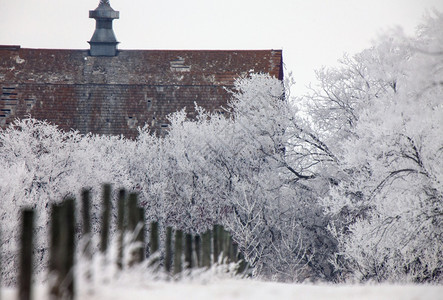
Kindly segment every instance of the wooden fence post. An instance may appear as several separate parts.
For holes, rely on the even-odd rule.
[[[196,256],[195,258],[196,258],[195,266],[198,268],[200,268],[202,267],[201,254],[201,237],[200,235],[196,235],[194,239],[195,252]]]
[[[202,267],[209,268],[210,268],[211,264],[211,231],[209,230],[202,235]]]
[[[84,240],[84,246],[83,253],[85,257],[88,261],[92,259],[91,238],[91,227],[90,204],[90,191],[86,189],[85,188],[82,192],[82,217],[83,229],[82,236]]]
[[[172,227],[168,226],[166,229],[165,251],[165,271],[169,274],[171,270],[172,262]]]
[[[220,234],[219,225],[214,225],[213,228],[213,260],[215,264],[218,263],[218,259],[220,254],[221,249],[220,251],[219,236]]]
[[[220,255],[223,255],[224,240],[224,229],[222,225],[214,225],[213,239],[214,249],[214,263],[218,263],[219,259],[220,259]],[[223,256],[221,258],[223,262]]]
[[[66,230],[66,248],[65,275],[65,284],[67,284],[66,289],[66,299],[74,299],[74,290],[75,286],[74,277],[74,268],[75,246],[75,198],[70,198],[64,201],[65,211],[64,216],[67,223]]]
[[[20,260],[19,289],[19,300],[27,300],[31,299],[31,289],[32,267],[33,234],[34,212],[32,209],[26,209],[22,211],[22,223],[21,246]]]
[[[174,275],[176,275],[182,272],[182,263],[183,243],[183,231],[179,230],[175,230],[175,239],[174,258]]]
[[[137,205],[138,207],[137,200],[137,194],[135,193],[130,193],[127,204],[127,217],[128,217],[127,221],[128,227],[128,231],[132,234],[136,228],[137,224],[137,218],[138,220],[137,213]]]
[[[126,192],[124,189],[120,189],[119,194],[118,200],[117,223],[118,245],[117,244],[118,249],[117,258],[117,266],[120,271],[123,267],[123,262],[124,240],[124,235],[125,227],[124,229],[125,219],[125,206]]]
[[[233,241],[232,237],[231,235],[231,239],[230,256],[230,261],[236,263],[238,262],[238,245],[237,243]]]
[[[185,268],[190,269],[193,267],[192,254],[193,253],[192,250],[193,238],[191,234],[185,234],[185,257]]]
[[[59,256],[60,232],[61,230],[60,225],[60,220],[61,206],[57,204],[52,204],[51,211],[51,220],[50,239],[50,244],[49,251],[50,249],[49,268],[49,276],[50,294],[52,299],[60,299],[60,288],[59,284],[60,280],[59,278],[60,260]]]
[[[133,238],[133,242],[138,244],[137,248],[131,250],[131,257],[129,261],[129,265],[130,267],[137,263],[142,262],[145,258],[145,224],[144,219],[145,213],[144,208],[138,207],[137,202],[137,194],[132,192],[129,196],[128,201],[127,212],[128,220],[127,219],[129,234],[131,234]]]
[[[128,234],[130,234],[133,238],[134,236],[138,221],[137,202],[137,194],[135,193],[130,193],[127,204],[127,214]],[[132,249],[130,255],[131,256],[128,263],[130,268],[132,266],[136,263],[136,255],[134,249]]]
[[[50,250],[51,251],[49,268],[52,277],[50,284],[50,289],[51,299],[74,299],[74,273],[75,233],[75,219],[74,215],[75,209],[74,198],[69,198],[59,205],[53,205],[52,208],[51,234],[50,241],[51,241]]]
[[[158,255],[159,247],[159,226],[158,222],[151,222],[150,231],[150,253],[151,257],[154,254]],[[151,259],[151,266],[155,266],[159,261],[159,257]]]
[[[111,209],[111,185],[109,184],[105,184],[103,185],[102,206],[102,219],[101,238],[100,251],[103,255],[107,252],[109,236],[110,217]]]
[[[145,211],[143,207],[139,207],[137,208],[138,212],[138,226],[140,226],[140,229],[137,235],[136,240],[139,244],[138,255],[138,261],[136,262],[140,263],[145,260],[146,254],[146,249],[145,234],[146,230],[145,219]]]
[[[82,200],[82,222],[83,226],[82,237],[83,247],[82,252],[82,256],[85,260],[84,267],[85,269],[84,274],[86,282],[89,285],[92,280],[92,268],[91,264],[92,258],[92,243],[91,220],[91,215],[90,210],[91,206],[90,197],[90,189],[83,189],[81,198]],[[91,286],[88,286],[88,291],[91,292]]]
[[[241,251],[239,251],[237,257],[238,262],[239,260],[239,265],[236,271],[236,274],[242,274],[246,271],[248,267],[248,263],[246,262],[244,257]]]
[[[87,189],[82,189],[82,220],[83,226],[82,239],[84,244],[83,247],[83,256],[86,260],[85,268],[86,266],[85,274],[87,282],[91,281],[92,273],[90,263],[92,260],[91,229],[90,203],[90,191]]]
[[[232,242],[231,236],[229,232],[225,230],[223,230],[223,251],[222,249],[223,253],[222,255],[223,257],[222,261],[226,261],[226,263],[229,263],[230,261],[230,251],[232,252],[231,248]]]

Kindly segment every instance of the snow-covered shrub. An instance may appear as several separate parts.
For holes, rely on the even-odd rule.
[[[47,263],[47,244],[49,220],[49,215],[52,203],[59,202],[69,195],[80,195],[81,189],[94,187],[93,219],[97,220],[99,212],[99,200],[102,183],[111,182],[118,186],[129,186],[126,161],[128,144],[134,142],[115,137],[95,136],[89,135],[83,136],[74,131],[65,132],[46,122],[33,119],[25,119],[13,122],[8,128],[0,131],[0,200],[0,210],[2,249],[2,269],[3,280],[7,283],[13,282],[17,269],[17,246],[20,223],[20,209],[27,207],[36,209],[36,243],[34,251],[35,259],[35,268],[38,273],[44,269]],[[98,225],[95,221],[96,230]]]
[[[404,280],[441,282],[443,267],[443,58],[443,15],[436,12],[434,17],[429,17],[419,30],[417,38],[409,38],[397,31],[382,37],[369,49],[344,62],[343,68],[335,71],[343,76],[332,79],[327,76],[331,71],[323,73],[321,77],[330,83],[323,89],[327,92],[322,96],[325,102],[318,114],[329,114],[329,118],[336,120],[333,116],[346,114],[353,117],[351,122],[341,120],[341,127],[335,122],[326,122],[333,128],[338,128],[333,135],[339,143],[341,179],[324,202],[325,208],[335,220],[330,227],[339,241],[340,254],[348,263],[342,271],[352,273],[351,277],[361,280],[390,281]],[[337,103],[345,104],[337,108]]]
[[[38,255],[36,267],[38,271],[43,270],[47,259],[46,243],[49,213],[52,203],[60,201],[68,194],[79,196],[82,188],[93,188],[93,217],[95,232],[99,229],[101,183],[112,183],[115,191],[122,187],[139,192],[141,205],[146,208],[146,221],[159,221],[162,227],[171,226],[195,233],[202,233],[216,223],[222,223],[228,228],[257,275],[287,280],[302,280],[308,277],[322,276],[323,268],[316,265],[319,260],[324,264],[330,250],[324,251],[325,224],[314,194],[300,184],[300,180],[307,180],[313,177],[306,168],[302,169],[295,162],[291,147],[301,142],[294,137],[294,131],[293,109],[284,96],[284,88],[282,82],[267,75],[253,75],[249,78],[238,80],[226,114],[207,113],[197,106],[197,120],[189,120],[184,110],[170,116],[169,132],[164,138],[150,134],[148,127],[141,128],[137,140],[129,140],[122,137],[87,135],[81,135],[75,132],[64,132],[46,122],[29,119],[17,121],[0,133],[0,197],[5,200],[1,202],[2,236],[10,240],[3,249],[7,262],[2,269],[7,282],[11,282],[14,275],[15,244],[19,222],[16,218],[21,207],[34,207],[38,213],[36,248]]]

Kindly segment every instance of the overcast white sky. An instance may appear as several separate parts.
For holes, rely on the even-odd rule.
[[[413,34],[426,11],[435,8],[443,13],[443,0],[111,0],[112,7],[120,12],[120,19],[114,21],[114,30],[120,43],[119,49],[283,49],[284,60],[287,70],[292,71],[297,83],[295,91],[303,92],[305,85],[314,80],[314,70],[324,65],[333,65],[344,52],[356,53],[371,45],[371,41],[379,34],[390,28],[401,26],[407,34]],[[87,42],[91,37],[95,27],[95,21],[88,18],[88,11],[96,8],[100,0],[0,0],[0,44],[13,44],[28,48],[89,49]]]

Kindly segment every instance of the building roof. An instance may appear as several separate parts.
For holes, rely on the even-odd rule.
[[[0,46],[0,85],[1,89],[0,112],[0,126],[5,127],[16,118],[22,118],[28,115],[59,125],[64,130],[75,129],[83,133],[124,135],[131,138],[137,135],[137,127],[148,123],[154,130],[158,131],[167,126],[166,115],[186,107],[192,118],[195,103],[209,110],[216,110],[225,105],[229,97],[224,87],[232,87],[234,80],[239,77],[244,77],[251,73],[267,73],[279,79],[283,79],[282,50],[119,50],[115,57],[90,56],[89,50],[24,49],[17,46]]]

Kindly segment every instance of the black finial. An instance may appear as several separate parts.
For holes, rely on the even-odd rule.
[[[110,5],[110,4],[109,0],[100,0],[99,6],[100,5],[105,4],[106,5]]]

